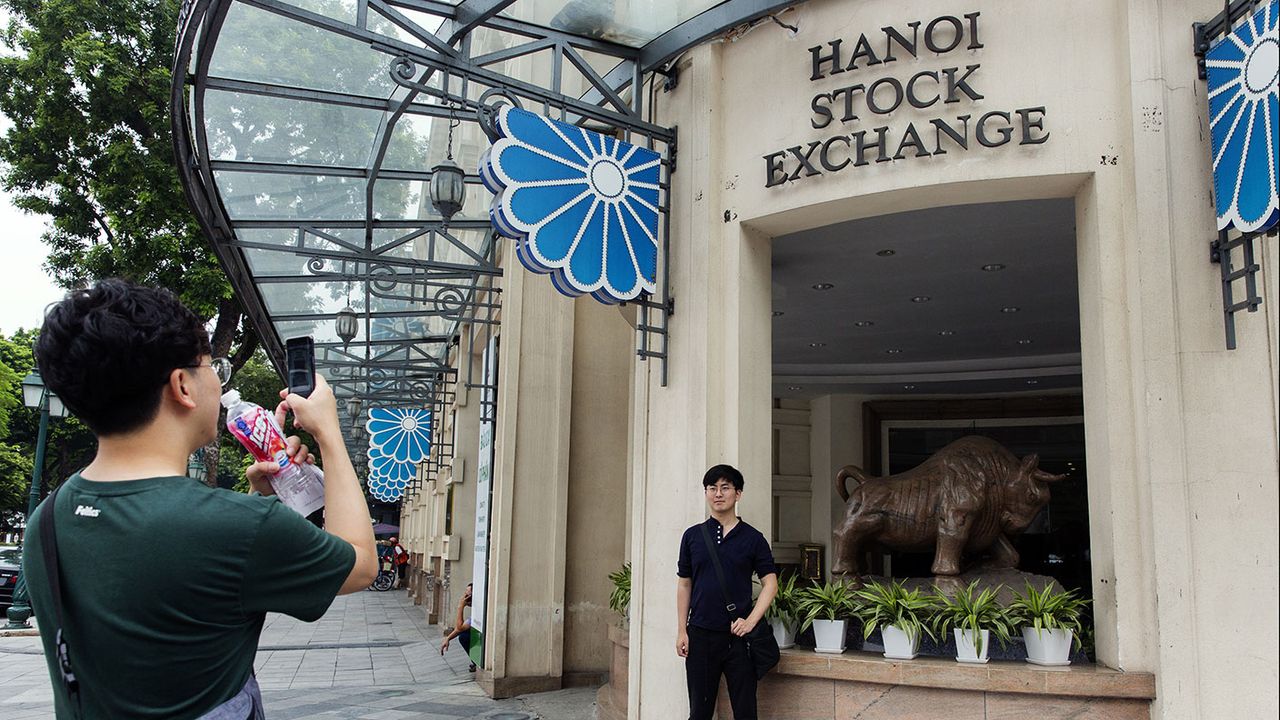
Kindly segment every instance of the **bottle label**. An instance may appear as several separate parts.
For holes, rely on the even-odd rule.
[[[253,455],[257,461],[273,460],[283,468],[287,465],[288,459],[285,441],[281,431],[275,426],[274,418],[263,408],[254,408],[248,412],[233,419],[228,425],[230,430]]]
[[[255,406],[245,413],[228,421],[228,429],[252,455],[256,461],[274,461],[281,470],[271,478],[271,485],[282,502],[305,516],[324,506],[323,473],[312,465],[293,465],[287,453],[287,445],[282,431],[276,423],[273,414],[263,408]]]

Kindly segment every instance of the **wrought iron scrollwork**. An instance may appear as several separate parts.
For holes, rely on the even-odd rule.
[[[517,96],[503,88],[490,88],[480,95],[478,99],[478,105],[475,110],[477,122],[479,126],[491,143],[496,141],[500,136],[496,126],[498,112],[504,104],[509,103],[518,109],[524,108]]]

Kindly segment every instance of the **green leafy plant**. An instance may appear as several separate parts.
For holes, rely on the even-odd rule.
[[[950,597],[935,587],[933,601],[935,608],[931,624],[938,637],[944,637],[950,629],[968,630],[973,634],[975,651],[980,657],[983,652],[982,630],[986,629],[999,640],[1002,646],[1008,644],[1014,625],[1009,613],[998,601],[998,594],[1003,585],[978,591],[978,581],[974,581]]]
[[[791,627],[798,619],[800,615],[799,606],[799,593],[802,588],[796,588],[796,582],[797,576],[793,574],[779,582],[777,593],[766,612],[766,619],[770,621],[779,620],[787,627]]]
[[[1015,591],[1013,600],[1008,609],[1011,622],[1014,626],[1034,628],[1038,634],[1047,629],[1069,630],[1073,632],[1076,646],[1080,647],[1083,630],[1080,620],[1082,614],[1089,600],[1078,597],[1075,591],[1055,591],[1051,583],[1038,592],[1028,581],[1025,594]]]
[[[856,600],[854,591],[850,585],[842,581],[830,581],[819,585],[803,588],[796,592],[796,609],[799,617],[803,620],[800,631],[807,629],[816,620],[820,619],[834,621],[849,618],[856,610]]]
[[[614,586],[610,595],[609,602],[609,608],[620,614],[624,620],[629,619],[629,608],[631,593],[631,564],[627,561],[620,570],[609,574],[608,578]]]
[[[932,638],[933,634],[928,624],[934,609],[934,601],[932,595],[919,588],[907,590],[900,581],[892,581],[887,584],[873,581],[854,593],[859,603],[854,615],[863,622],[863,635],[866,640],[877,629],[893,625],[915,639],[925,634]]]

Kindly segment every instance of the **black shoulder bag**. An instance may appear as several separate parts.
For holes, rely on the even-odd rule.
[[[63,687],[71,701],[75,714],[79,716],[79,685],[70,664],[68,647],[63,630],[62,592],[57,550],[56,533],[54,519],[56,507],[55,503],[58,492],[62,486],[58,485],[46,499],[47,509],[40,526],[41,551],[51,591],[51,597],[56,621],[58,625],[55,636],[55,649]]]
[[[780,659],[780,650],[770,625],[762,619],[745,638],[757,679],[761,679],[771,669],[777,665]],[[741,614],[730,598],[716,546],[704,521],[700,526],[708,549],[727,610],[731,618],[745,618],[747,614]]]

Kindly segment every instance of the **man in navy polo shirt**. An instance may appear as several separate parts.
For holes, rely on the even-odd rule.
[[[762,534],[736,515],[736,506],[742,495],[744,480],[741,472],[729,465],[715,465],[704,474],[703,483],[711,518],[684,531],[679,550],[677,603],[678,619],[677,655],[685,658],[691,720],[712,720],[721,676],[725,677],[735,720],[756,720],[756,677],[745,638],[763,618],[777,591],[777,571],[769,545]],[[730,597],[725,600],[702,529],[705,525],[715,545]],[[760,578],[763,589],[752,607],[752,572]],[[739,609],[734,617],[726,607],[731,602]]]

